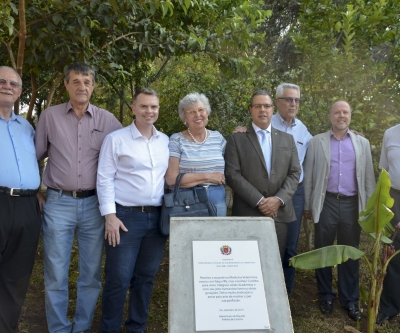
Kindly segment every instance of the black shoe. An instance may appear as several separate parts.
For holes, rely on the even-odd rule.
[[[394,317],[392,317],[382,312],[378,312],[378,314],[376,320],[376,324],[381,326],[388,321]]]
[[[321,301],[320,308],[321,312],[324,314],[331,314],[333,311],[333,302],[331,301]]]
[[[355,321],[359,321],[361,318],[361,314],[360,312],[357,304],[351,304],[347,310],[348,311],[348,315],[351,319]]]

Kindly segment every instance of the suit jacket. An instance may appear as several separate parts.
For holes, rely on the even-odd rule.
[[[269,178],[265,161],[259,141],[252,125],[250,125],[246,133],[239,133],[231,135],[228,139],[225,154],[225,170],[226,182],[232,189],[234,193],[232,212],[232,216],[264,216],[256,205],[262,197],[276,196],[282,199],[285,204],[279,208],[275,222],[291,222],[296,220],[293,204],[291,199],[297,188],[301,170],[296,146],[292,135],[285,133],[274,128],[271,128],[272,157],[271,162],[271,174]]]
[[[305,210],[310,210],[312,214],[314,222],[318,222],[323,205],[330,171],[330,131],[320,134],[311,139],[306,156],[304,166]],[[349,132],[355,152],[356,162],[356,174],[358,190],[358,195],[359,211],[365,210],[367,200],[372,194],[375,188],[375,180],[371,153],[369,141],[362,136]]]

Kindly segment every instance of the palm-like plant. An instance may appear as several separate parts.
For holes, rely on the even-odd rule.
[[[368,233],[374,241],[371,261],[363,252],[356,248],[350,246],[340,245],[329,246],[298,255],[291,259],[291,265],[297,268],[306,269],[314,269],[332,266],[345,262],[349,259],[356,260],[362,257],[366,263],[371,278],[369,287],[367,317],[367,333],[373,333],[375,329],[376,316],[378,312],[384,277],[385,277],[388,265],[392,258],[400,252],[400,250],[396,251],[391,243],[397,233],[400,229],[400,223],[394,228],[390,222],[394,215],[390,208],[394,205],[394,200],[390,196],[389,191],[392,183],[386,170],[382,169],[374,193],[369,199],[365,210],[360,213],[359,219],[359,223],[363,231]],[[391,234],[393,239],[388,238]]]

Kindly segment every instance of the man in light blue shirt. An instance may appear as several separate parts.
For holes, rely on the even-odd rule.
[[[303,164],[309,142],[312,137],[307,128],[296,116],[298,112],[300,103],[300,86],[288,83],[282,83],[277,87],[275,103],[278,111],[272,117],[271,123],[273,127],[277,129],[292,135],[295,141],[301,168],[301,173],[298,187],[292,199],[296,216],[296,221],[289,223],[285,253],[282,261],[286,287],[289,296],[291,292],[294,284],[295,269],[289,265],[289,259],[297,254],[297,247],[304,205],[304,194],[303,179],[304,175],[303,168]]]
[[[34,145],[34,131],[31,125],[22,117],[15,115],[12,108],[22,91],[22,82],[18,73],[10,67],[0,66],[0,136],[2,160],[0,164],[0,333],[14,333],[17,328],[18,319],[21,312],[34,262],[39,236],[41,222],[38,201],[36,195],[38,191],[40,180]]]

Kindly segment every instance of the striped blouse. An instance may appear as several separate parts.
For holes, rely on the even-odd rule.
[[[222,135],[217,131],[208,130],[210,135],[202,145],[187,140],[181,132],[173,134],[170,138],[169,147],[170,157],[175,157],[180,160],[179,169],[180,173],[206,173],[219,172],[224,173],[224,169],[225,163],[223,155],[224,155],[226,145],[226,141]]]

